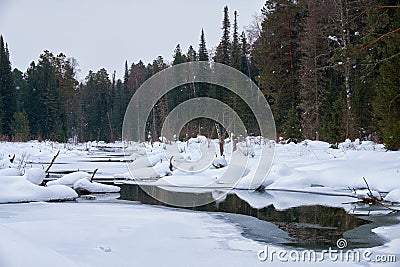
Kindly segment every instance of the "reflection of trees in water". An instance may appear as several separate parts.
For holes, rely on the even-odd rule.
[[[254,217],[264,221],[270,222],[276,225],[287,233],[295,241],[287,245],[292,245],[310,248],[329,247],[336,247],[336,241],[343,236],[344,232],[355,228],[368,222],[347,213],[342,209],[322,206],[302,206],[280,211],[275,209],[272,205],[261,209],[254,208],[234,194],[229,194],[224,201],[218,203],[214,202],[202,206],[187,208],[191,210],[213,212],[222,212],[246,215]],[[135,201],[139,201],[146,204],[168,206],[164,203],[155,199],[147,194],[139,185],[125,184],[121,186],[121,199]],[[175,198],[180,194],[192,195],[191,199],[201,199],[203,195],[212,193],[195,194],[191,193],[182,193],[172,192],[158,188],[152,186],[151,190],[155,190],[160,198],[166,200]]]

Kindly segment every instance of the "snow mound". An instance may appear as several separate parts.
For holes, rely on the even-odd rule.
[[[72,189],[68,187],[60,185],[49,187],[44,187],[34,184],[22,176],[0,176],[0,203],[13,203],[20,202],[43,201],[50,201],[73,200],[78,197],[77,193]]]
[[[388,193],[384,199],[385,200],[391,202],[400,202],[400,188],[397,188],[393,190]]]
[[[86,178],[82,178],[74,183],[73,188],[78,192],[83,194],[86,193],[116,193],[120,191],[120,189],[118,186],[108,185],[103,184],[95,182],[91,182]]]
[[[24,177],[29,181],[33,183],[33,184],[40,185],[43,181],[45,177],[45,172],[43,169],[39,168],[33,168],[25,170],[25,172]]]
[[[213,161],[212,165],[216,168],[222,168],[228,166],[228,164],[225,158],[220,156],[218,157],[216,157]]]
[[[56,180],[47,182],[46,186],[61,185],[65,185],[70,186],[74,185],[75,182],[83,178],[89,178],[90,176],[88,173],[80,171],[76,172],[75,172],[68,174],[67,174],[60,178]]]

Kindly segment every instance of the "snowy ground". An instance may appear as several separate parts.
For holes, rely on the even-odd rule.
[[[209,213],[193,212],[134,204],[98,202],[0,204],[0,266],[20,266],[28,262],[33,266],[51,266],[49,262],[62,266],[130,266],[134,265],[163,266],[187,266],[188,262],[193,266],[217,265],[240,266],[260,266],[271,262],[259,262],[256,253],[266,245],[245,238],[241,235],[242,229]],[[122,143],[108,144],[96,142],[75,145],[33,141],[25,143],[0,143],[0,203],[39,201],[77,198],[74,187],[97,188],[102,185],[89,183],[87,179],[96,168],[96,181],[113,180],[163,186],[175,185],[173,190],[190,190],[214,183],[225,171],[208,165],[201,174],[186,173],[176,169],[170,172],[168,160],[163,152],[171,147],[160,143],[151,145],[134,144],[130,147],[131,155],[126,159],[123,154]],[[298,144],[276,144],[275,157],[270,171],[264,183],[266,194],[258,194],[244,190],[235,190],[235,194],[255,208],[262,208],[271,205],[281,210],[304,205],[320,205],[341,207],[350,212],[353,206],[345,203],[357,200],[353,197],[366,195],[364,176],[375,194],[394,204],[391,208],[398,209],[400,200],[400,151],[394,152],[386,151],[382,146],[371,142],[347,141],[340,144],[339,149],[331,149],[327,143],[315,141],[305,141]],[[394,254],[400,261],[400,216],[396,216],[397,223],[387,226],[380,226],[372,230],[387,241],[384,246],[371,248],[373,255]],[[248,188],[250,178],[259,159],[261,146],[249,140],[240,150],[241,156],[249,160],[245,171],[241,174],[237,189]],[[200,138],[186,143],[179,143],[182,158],[194,160],[200,156],[197,147],[205,138]],[[43,178],[43,171],[58,151],[59,155],[51,169],[51,178],[64,177],[44,187],[38,185]],[[230,143],[226,142],[226,162],[230,164]],[[275,244],[268,244],[269,249],[288,249]],[[325,256],[324,264],[336,265]],[[126,160],[132,160],[131,171],[127,168]],[[391,210],[379,209],[382,217]],[[214,163],[225,164],[222,158],[217,158]],[[348,263],[364,266],[372,262]],[[9,160],[15,154],[15,160],[11,164]],[[296,192],[308,192],[301,197]],[[398,266],[386,263],[380,266]],[[64,176],[69,172],[75,172],[70,175]],[[282,262],[275,261],[274,266]]]
[[[0,266],[29,266],[97,266],[243,266],[288,265],[288,262],[281,262],[275,257],[274,262],[259,260],[257,254],[265,245],[243,237],[239,228],[209,213],[184,211],[177,209],[155,207],[137,204],[89,203],[38,203],[21,204],[2,204],[0,211]],[[375,229],[378,234],[392,240],[387,245],[370,249],[372,260],[377,255],[396,255],[399,259],[400,225]],[[340,262],[339,265],[359,266],[374,265],[369,262]],[[268,244],[269,251],[291,250],[292,249]],[[325,255],[324,265],[335,266],[339,263],[331,260]],[[321,262],[302,263],[298,266],[321,264]],[[379,266],[398,266],[393,263],[387,263]]]

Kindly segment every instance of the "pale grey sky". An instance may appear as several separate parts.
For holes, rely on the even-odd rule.
[[[197,50],[202,27],[205,31],[208,50],[218,44],[222,33],[221,28],[224,6],[228,4],[231,22],[233,22],[233,12],[237,9],[240,31],[251,22],[254,14],[260,12],[265,0],[169,0],[165,1],[157,0],[16,0],[0,0],[0,32],[9,46],[12,65],[25,72],[31,61],[37,61],[39,55],[46,49],[56,54],[60,52],[77,59],[81,70],[80,79],[84,78],[90,70],[96,71],[104,66],[110,74],[116,69],[118,78],[123,75],[124,63],[127,59],[129,64],[142,60],[146,65],[159,55],[163,56],[167,61],[171,61],[174,49],[179,42],[185,54],[190,44]]]

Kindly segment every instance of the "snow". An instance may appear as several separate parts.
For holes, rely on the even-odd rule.
[[[397,188],[391,191],[386,195],[384,199],[387,201],[392,202],[399,202],[400,204],[400,188]]]
[[[32,168],[30,169],[26,169],[25,172],[24,177],[26,177],[26,179],[34,184],[39,185],[41,184],[45,177],[45,172],[43,169],[39,168]]]
[[[328,38],[329,39],[333,41],[338,42],[338,38],[335,36],[333,36],[329,35]]]
[[[232,190],[235,194],[255,208],[263,208],[272,205],[278,210],[307,205],[320,205],[343,208],[350,212],[355,206],[350,203],[367,196],[364,176],[375,196],[385,196],[385,201],[400,202],[400,151],[386,151],[382,145],[370,141],[346,140],[333,150],[327,142],[305,140],[297,144],[274,144],[272,140],[257,143],[254,137],[238,144],[238,151],[231,152],[232,142],[225,142],[225,160],[233,175],[221,180],[227,168],[216,169],[211,163],[203,172],[186,172],[176,168],[169,170],[169,160],[166,155],[172,147],[181,149],[176,153],[194,163],[201,155],[199,148],[201,144],[214,144],[218,153],[217,142],[200,136],[184,142],[176,142],[177,146],[156,142],[152,144],[129,143],[127,158],[110,153],[113,149],[122,154],[123,143],[108,144],[96,142],[74,145],[50,142],[0,143],[0,156],[3,169],[0,169],[0,203],[39,202],[19,204],[0,204],[0,266],[22,266],[29,262],[30,266],[47,266],[51,263],[61,266],[124,266],[128,265],[149,266],[207,266],[262,266],[268,263],[257,260],[257,253],[265,245],[242,236],[242,229],[210,213],[186,211],[135,204],[126,204],[122,201],[112,202],[99,196],[98,201],[78,199],[77,203],[44,203],[40,201],[77,199],[78,195],[71,187],[92,192],[118,192],[120,188],[91,181],[89,172],[97,168],[96,179],[128,178],[137,180],[128,182],[155,185],[177,191],[211,190],[213,198],[223,202],[232,180],[238,180],[235,189],[249,189],[258,164],[266,164],[260,161],[260,152],[263,147],[275,145],[275,157],[266,179],[263,183],[266,190],[262,193],[246,190]],[[375,253],[386,253],[399,255],[400,237],[399,216],[393,215],[394,225],[377,227],[372,231],[388,240],[383,246],[369,248]],[[58,150],[60,154],[51,169],[55,173],[68,170],[72,172],[47,183],[47,187],[39,186],[44,177],[44,170]],[[243,162],[247,162],[244,169],[230,159],[235,155]],[[120,158],[135,160],[128,167]],[[270,249],[281,249],[285,247],[269,244]],[[335,266],[335,262],[325,261],[326,266]],[[14,162],[9,162],[10,155],[16,155]],[[273,262],[274,267],[281,262]]]
[[[294,262],[280,262],[275,256],[275,262],[260,261],[257,256],[260,250],[264,249],[266,244],[251,240],[242,235],[242,230],[239,226],[224,219],[217,214],[135,204],[81,202],[79,203],[30,203],[15,205],[3,204],[0,215],[0,265],[9,267],[29,265],[33,267],[50,266],[176,266],[246,266],[291,266]],[[373,255],[386,254],[399,256],[398,247],[400,243],[400,224],[372,229],[375,233],[389,240],[385,245],[369,249]],[[337,266],[338,262],[331,261],[326,256],[324,262],[301,262],[298,266],[318,266],[322,263],[326,266]],[[287,252],[292,249],[281,245],[267,244],[269,250],[279,251],[283,250]],[[341,261],[339,265],[358,266],[368,266],[372,263],[360,262],[360,263]],[[361,256],[365,249],[359,249]],[[384,266],[397,266],[389,263]],[[272,231],[270,235],[277,235]]]
[[[213,161],[212,165],[217,168],[222,168],[228,166],[228,164],[225,158],[220,156],[216,157]]]
[[[5,169],[0,169],[0,176],[21,176],[22,174],[20,170],[16,168],[7,168]]]
[[[107,185],[95,182],[91,182],[86,178],[82,178],[74,183],[73,188],[77,191],[87,192],[92,193],[116,193],[120,191],[120,187],[111,185]]]
[[[274,163],[264,184],[267,189],[293,189],[300,190],[317,185],[325,187],[340,189],[344,192],[349,192],[348,187],[357,189],[366,188],[366,185],[363,179],[365,177],[372,191],[387,192],[399,187],[400,171],[400,151],[385,151],[381,145],[377,145],[371,142],[363,142],[346,140],[344,143],[339,144],[339,149],[330,149],[328,143],[313,141],[307,141],[297,144],[289,144],[285,145],[277,144]]]
[[[106,144],[102,142],[90,142],[76,145],[34,141],[23,143],[10,143],[4,142],[0,144],[0,155],[4,160],[9,162],[10,155],[16,155],[14,162],[5,169],[0,169],[0,176],[20,176],[21,172],[14,167],[18,166],[25,173],[28,169],[38,168],[36,175],[30,176],[29,171],[24,175],[38,185],[43,177],[42,170],[46,168],[55,154],[60,151],[59,156],[50,170],[54,172],[69,171],[73,172],[53,181],[46,182],[48,187],[59,184],[71,186],[80,179],[90,177],[90,172],[97,168],[96,179],[112,179],[117,178],[158,181],[160,185],[171,184],[192,187],[208,185],[213,181],[220,181],[227,169],[231,170],[229,180],[222,181],[227,185],[231,182],[237,189],[255,189],[251,187],[258,164],[265,164],[260,162],[260,150],[266,146],[275,145],[275,157],[267,177],[263,184],[268,190],[288,190],[305,191],[316,190],[322,192],[330,188],[342,195],[352,193],[348,188],[355,189],[357,193],[366,188],[363,176],[367,181],[371,189],[384,194],[399,187],[400,171],[400,151],[386,151],[383,146],[370,141],[348,140],[338,145],[339,149],[332,149],[327,142],[306,140],[297,144],[275,144],[271,141],[250,137],[237,144],[238,150],[232,153],[232,142],[226,140],[224,157],[215,157],[219,152],[217,140],[208,140],[203,135],[190,139],[186,142],[178,142],[174,145],[158,142],[150,143],[130,143],[125,153],[129,153],[126,159],[133,159],[128,168],[126,163],[117,161],[107,162],[111,149],[122,151],[123,143]],[[171,149],[179,149],[178,155],[192,163],[196,163],[197,158],[201,157],[200,148],[201,144],[211,144],[215,145],[215,151],[208,165],[200,172],[188,172],[175,168],[170,172],[167,155],[171,155]],[[237,155],[241,162],[247,162],[244,170],[230,162],[233,155]],[[215,169],[212,164],[214,160],[228,165],[229,168]],[[214,182],[212,186],[221,187],[218,183]],[[173,164],[177,164],[174,157]]]
[[[60,185],[49,187],[44,187],[34,184],[22,176],[0,176],[0,203],[24,202],[35,201],[43,201],[66,200],[72,200],[78,197],[77,193],[72,189],[68,187]]]
[[[29,265],[34,267],[49,266],[185,266],[205,266],[209,265],[218,266],[261,266],[256,253],[262,246],[257,242],[244,238],[237,227],[206,213],[194,212],[132,204],[88,203],[39,203],[35,204],[3,205],[0,216],[0,265],[9,267]]]
[[[67,174],[56,180],[50,181],[46,183],[47,186],[58,185],[62,185],[73,186],[74,184],[74,183],[83,178],[90,178],[90,176],[88,173],[80,171],[76,172],[72,172],[74,173]]]
[[[382,246],[375,248],[374,249],[374,254],[389,255],[395,255],[396,259],[396,262],[390,263],[384,263],[384,266],[398,266],[398,262],[400,258],[400,254],[399,250],[400,244],[400,216],[397,216],[397,219],[398,223],[394,225],[390,226],[384,226],[373,229],[371,230],[374,232],[379,235],[384,237],[384,238],[389,241]]]

